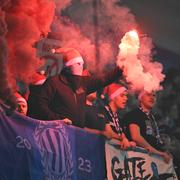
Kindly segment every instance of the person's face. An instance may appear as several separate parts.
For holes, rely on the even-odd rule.
[[[18,104],[17,111],[22,114],[25,115],[27,114],[28,107],[26,103],[22,102],[18,102]]]
[[[83,64],[81,61],[80,63],[76,63],[70,66],[69,67],[70,70],[73,75],[77,75],[82,76],[83,72]]]
[[[140,102],[142,102],[140,103],[146,107],[146,108],[151,109],[154,105],[156,101],[156,96],[154,92],[148,93],[149,92],[145,92],[141,98]]]
[[[121,94],[116,97],[115,96],[114,103],[116,105],[117,109],[124,109],[126,105],[128,99],[127,95],[128,95],[127,91],[122,92]]]

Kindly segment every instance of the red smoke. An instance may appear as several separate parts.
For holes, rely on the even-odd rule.
[[[5,36],[7,32],[7,27],[5,21],[5,14],[2,10],[1,12],[1,7],[0,10],[0,70],[1,68],[0,75],[0,106],[2,103],[7,105],[11,107],[11,109],[15,109],[16,105],[16,102],[11,88],[10,87],[7,76],[7,56],[8,58],[7,43],[5,37]]]
[[[6,21],[8,28],[8,32],[6,37],[8,42],[9,54],[8,64],[10,72],[13,78],[27,82],[29,78],[39,66],[41,62],[39,60],[36,56],[36,50],[33,46],[35,42],[39,40],[42,34],[46,35],[50,30],[50,25],[53,19],[54,13],[54,5],[53,1],[47,0],[21,0],[17,1],[11,1],[11,5],[6,11]]]
[[[0,76],[0,99],[2,100],[13,109],[15,108],[15,99],[12,90],[16,91],[16,80],[21,80],[28,83],[29,78],[36,70],[39,66],[40,62],[36,55],[36,50],[33,46],[35,42],[39,40],[41,35],[42,34],[46,35],[51,29],[49,28],[54,16],[54,2],[49,0],[0,0],[0,67],[1,71]]]

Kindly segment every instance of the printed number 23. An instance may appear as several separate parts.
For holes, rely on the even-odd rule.
[[[79,162],[78,165],[79,163],[78,168],[79,170],[84,171],[90,173],[92,168],[91,165],[91,161],[86,159],[84,159],[81,157],[79,157],[78,162]]]

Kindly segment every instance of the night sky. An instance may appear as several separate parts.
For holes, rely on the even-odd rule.
[[[127,1],[122,1],[122,3],[127,5],[131,10],[133,14],[135,14],[137,20],[140,26],[140,28],[152,38],[156,45],[163,48],[171,51],[180,55],[180,34],[179,36],[180,30],[180,1],[178,0],[143,0],[139,1],[131,0],[125,0]]]

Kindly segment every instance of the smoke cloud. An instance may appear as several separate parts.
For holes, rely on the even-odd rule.
[[[107,0],[98,1],[84,0],[82,1],[67,1],[63,3],[63,5],[56,7],[56,14],[57,18],[54,22],[52,26],[52,31],[49,37],[60,40],[61,42],[60,46],[65,47],[70,47],[75,48],[80,51],[87,64],[88,69],[93,72],[97,72],[98,66],[101,71],[105,65],[114,63],[117,54],[118,48],[118,44],[123,34],[127,31],[137,26],[135,20],[134,16],[130,13],[129,9],[125,7],[118,6],[115,1],[111,0],[105,1]]]
[[[36,55],[36,50],[33,46],[35,42],[39,40],[42,34],[45,35],[51,30],[49,28],[54,16],[54,2],[49,0],[28,0],[30,1],[22,0],[17,0],[15,1],[11,0],[8,4],[4,9],[6,14],[6,21],[8,29],[8,32],[6,36],[9,50],[8,63],[9,72],[11,73],[12,79],[17,79],[28,83],[29,78],[35,71],[39,67],[41,63]]]
[[[42,63],[38,58],[36,54],[36,49],[32,47],[36,41],[48,34],[47,38],[58,40],[62,43],[59,44],[60,47],[70,47],[78,49],[85,61],[89,70],[97,74],[108,64],[116,63],[118,51],[118,46],[124,34],[129,31],[138,27],[134,16],[127,7],[120,6],[121,4],[115,0],[103,0],[99,1],[85,0],[78,1],[64,0],[63,2],[58,0],[50,1],[52,0],[7,0],[9,1],[0,0],[2,8],[5,14],[5,23],[8,30],[6,37],[8,48],[8,65],[9,74],[8,81],[11,82],[18,80],[28,82],[29,78],[40,65]],[[161,72],[162,68],[160,64],[148,60],[152,58],[151,52],[152,46],[150,38],[141,38],[140,46],[138,54],[135,58],[134,63],[143,65],[140,70],[145,74],[135,76],[136,80],[142,75],[146,75],[143,82],[146,83],[150,79],[154,81],[154,84],[158,84],[164,77]],[[148,89],[159,89],[159,85],[152,87],[144,86]],[[141,85],[139,83],[138,88],[132,87],[132,89],[142,89]],[[135,68],[131,68],[131,72],[136,70]],[[6,53],[6,46],[4,46],[4,50]],[[1,61],[1,67],[2,65],[4,61]],[[126,79],[130,82],[133,80]]]
[[[59,39],[62,47],[73,47],[80,51],[84,58],[90,71],[96,73],[103,69],[105,65],[114,63],[117,59],[118,50],[118,46],[124,34],[133,29],[137,29],[138,27],[134,16],[127,7],[119,6],[116,0],[103,0],[99,1],[85,0],[79,1],[67,1],[61,6],[56,7],[56,14],[57,18],[52,27],[51,37],[55,39]],[[162,71],[163,67],[160,63],[153,61],[152,52],[153,45],[151,39],[146,36],[140,38],[137,52],[134,54],[128,51],[125,60],[122,62],[124,67],[124,75],[130,87],[133,92],[144,90],[150,91],[155,90],[159,90],[162,88],[160,84],[164,78]],[[122,60],[122,52],[118,56],[118,61]]]
[[[0,87],[1,85],[0,94],[0,98],[7,104],[14,108],[15,104],[13,93],[16,89],[16,80],[19,80],[28,83],[30,76],[35,72],[42,62],[40,62],[36,55],[36,50],[33,46],[35,42],[39,40],[42,34],[45,35],[50,31],[50,25],[53,19],[55,6],[53,1],[49,0],[0,0],[0,49],[0,67],[1,71],[0,76]]]
[[[153,47],[152,40],[146,36],[141,37],[139,41],[139,39],[137,34],[130,34],[131,32],[130,33],[126,33],[124,37],[122,39],[120,46],[120,51],[119,51],[117,64],[122,68],[123,68],[123,73],[127,82],[129,83],[130,89],[130,90],[134,92],[149,91],[147,92],[157,91],[162,89],[162,87],[160,83],[164,80],[165,76],[162,72],[163,68],[161,64],[157,62],[153,61],[152,54],[152,49]]]
[[[5,39],[5,36],[7,32],[7,27],[5,21],[5,13],[0,9],[0,70],[1,68],[0,75],[0,101],[1,99],[0,103],[6,104],[12,108],[10,109],[15,109],[16,105],[16,102],[9,84],[7,76],[7,58],[8,54],[7,47],[7,43]]]

